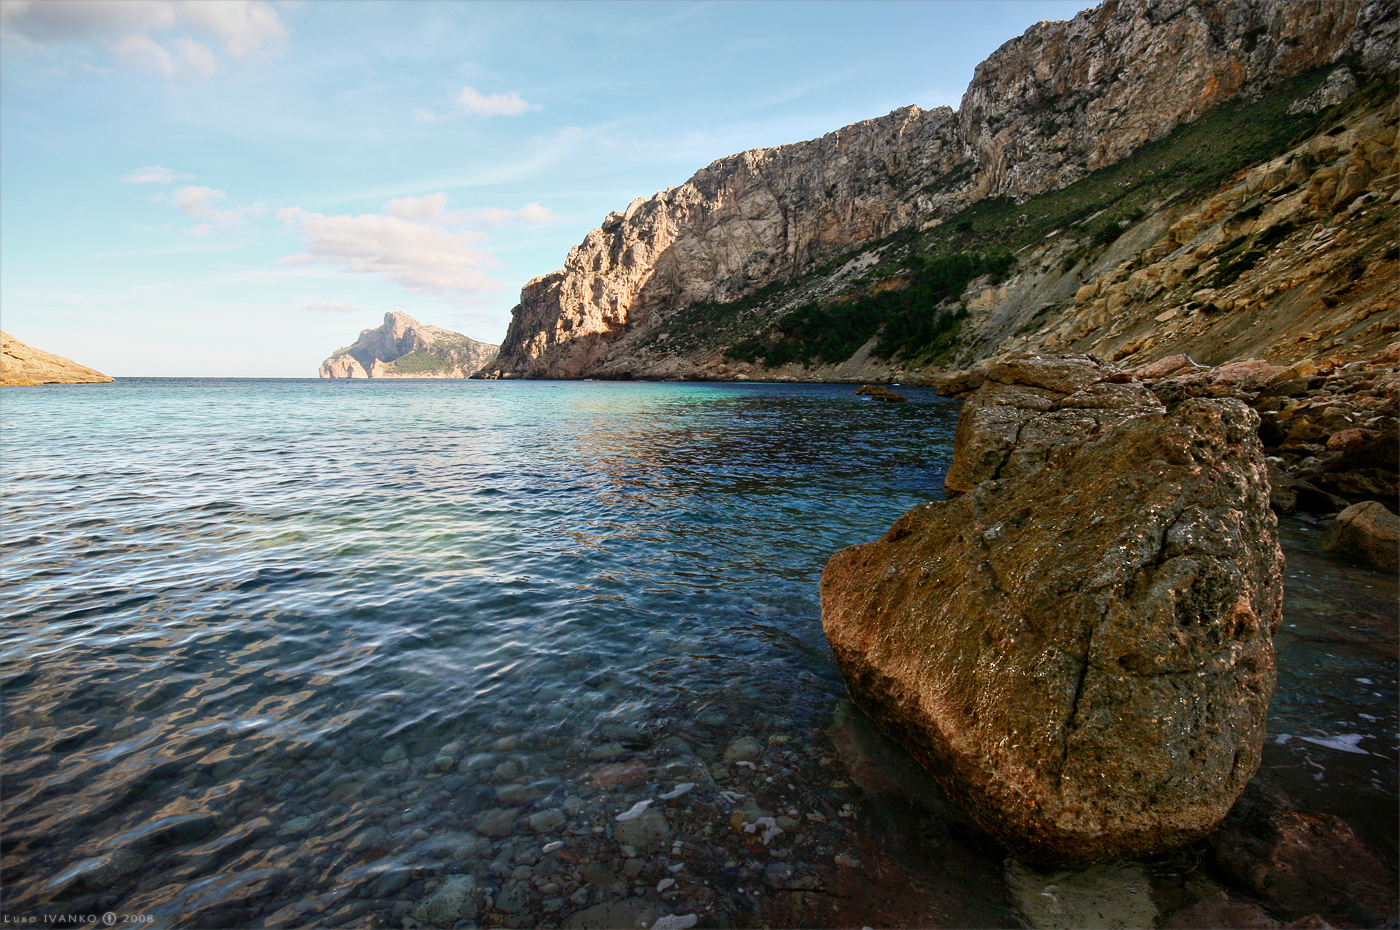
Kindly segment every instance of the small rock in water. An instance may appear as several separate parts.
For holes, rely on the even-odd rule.
[[[530,785],[514,784],[500,785],[495,792],[498,801],[504,804],[513,805],[523,805],[539,799],[545,796],[545,791]]]
[[[348,852],[361,852],[386,841],[388,832],[381,826],[371,826],[362,831],[351,840],[347,847]]]
[[[1007,883],[1021,911],[1036,930],[1091,927],[1119,930],[1154,926],[1159,915],[1150,892],[1148,878],[1141,865],[1134,862],[1111,863],[1076,872],[1041,873],[1009,858],[1007,866]]]
[[[518,811],[509,809],[495,809],[487,811],[478,817],[476,824],[476,831],[485,836],[495,838],[505,837],[510,834]]]
[[[637,819],[642,815],[653,802],[652,800],[645,800],[635,803],[629,810],[619,815],[614,819],[619,822],[624,822]]]
[[[602,761],[623,754],[628,750],[618,742],[610,742],[591,747],[583,753],[583,758],[587,761]]]
[[[669,839],[671,832],[669,824],[665,817],[658,810],[648,810],[641,816],[635,819],[618,823],[614,827],[614,837],[618,843],[630,845],[640,848],[647,848]]]
[[[524,886],[514,881],[495,897],[494,905],[496,909],[508,914],[516,914],[522,910],[526,901],[526,892]]]
[[[514,760],[508,760],[501,763],[495,767],[494,774],[495,779],[499,782],[506,782],[511,781],[520,776],[522,769],[520,763]]]
[[[131,849],[119,849],[100,857],[84,860],[71,867],[49,882],[46,889],[50,891],[66,889],[79,882],[93,890],[103,890],[110,887],[122,878],[136,871],[145,861],[143,856]]]
[[[623,901],[600,904],[574,913],[564,923],[565,930],[618,930],[623,927],[631,930],[653,926],[658,910],[639,897]]]
[[[762,841],[765,846],[775,837],[783,833],[783,829],[777,826],[775,818],[768,816],[763,816],[744,824],[743,829],[745,833],[755,833],[759,827],[763,827]]]
[[[676,884],[676,880],[673,878],[664,878],[657,883],[656,890],[659,893],[663,892]]]
[[[551,841],[543,846],[542,851],[545,853],[553,852],[564,847],[564,843],[561,841]]]
[[[742,737],[732,741],[728,746],[724,754],[724,761],[729,762],[748,762],[752,763],[759,759],[763,750],[763,745],[759,740],[753,737]]]
[[[453,875],[448,877],[438,889],[416,906],[413,911],[414,918],[434,927],[452,927],[457,921],[474,918],[477,914],[475,878],[471,875]]]
[[[651,926],[650,930],[688,930],[696,925],[699,917],[694,913],[682,916],[670,915],[665,915],[657,919]]]
[[[669,800],[677,798],[689,792],[695,787],[695,783],[686,782],[678,785],[671,791],[660,795],[658,799],[665,800]]]
[[[407,869],[396,869],[381,874],[371,883],[370,890],[371,897],[378,898],[384,898],[401,889],[409,883],[411,875]]]
[[[538,833],[549,833],[557,831],[565,821],[565,815],[561,810],[551,809],[530,814],[528,820],[531,829]]]
[[[382,754],[380,761],[385,764],[391,764],[403,761],[406,757],[406,753],[402,746],[396,745],[391,747]]]
[[[604,790],[636,783],[647,779],[647,768],[639,762],[626,762],[601,766],[591,774],[591,779],[597,788]]]

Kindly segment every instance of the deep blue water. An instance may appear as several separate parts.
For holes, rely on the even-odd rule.
[[[556,926],[579,909],[622,899],[717,926],[775,921],[802,900],[801,869],[863,855],[866,889],[905,880],[874,868],[859,838],[884,829],[906,853],[919,845],[892,810],[827,736],[844,689],[821,634],[817,584],[825,560],[840,547],[878,537],[909,506],[940,496],[958,405],[915,388],[907,405],[859,399],[850,386],[125,379],[112,384],[8,390],[0,397],[4,491],[0,563],[6,618],[0,633],[5,914],[112,914],[168,926],[399,926],[451,874],[473,874],[478,901],[456,925]],[[1395,806],[1394,622],[1382,630],[1394,580],[1310,551],[1311,527],[1290,525],[1295,635],[1280,636],[1280,655],[1296,654],[1275,707],[1270,766],[1318,793],[1318,808]],[[956,925],[1014,925],[1019,919],[993,856],[954,849],[940,917]],[[636,849],[611,842],[617,812],[686,782],[698,787],[666,805],[672,835]],[[771,849],[729,822],[741,797],[751,812],[790,817]],[[723,757],[744,736],[765,752],[751,769]],[[767,869],[776,862],[801,866],[788,888]],[[1351,633],[1335,633],[1337,604],[1356,613]],[[564,822],[541,829],[528,814],[559,810]],[[481,819],[501,809],[515,817],[500,832]]]

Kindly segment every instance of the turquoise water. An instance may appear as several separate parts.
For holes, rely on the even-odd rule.
[[[700,927],[877,919],[883,895],[924,897],[899,904],[910,923],[1016,927],[1020,920],[997,853],[907,802],[909,777],[858,716],[838,709],[844,689],[821,634],[817,588],[821,567],[837,548],[877,537],[910,506],[939,496],[959,406],[915,388],[907,405],[875,404],[846,386],[563,383],[127,380],[112,384],[8,390],[2,395],[5,623],[0,633],[5,914],[102,916],[163,926],[404,926],[456,875],[472,875],[473,891],[443,925],[556,926],[584,908],[625,904],[629,919],[695,915]],[[1296,655],[1266,765],[1316,794],[1319,809],[1394,809],[1396,734],[1393,579],[1308,552],[1313,527],[1288,527],[1298,557],[1289,596],[1303,633],[1280,636],[1280,653]],[[1339,598],[1359,619],[1340,634],[1332,632]],[[656,808],[631,822],[615,818],[646,798]]]

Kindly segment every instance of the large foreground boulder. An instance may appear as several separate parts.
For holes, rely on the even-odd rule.
[[[1272,636],[1280,620],[1282,563],[1254,413],[1239,401],[1192,399],[1167,414],[1103,371],[1070,378],[1061,364],[1038,384],[1024,372],[1002,374],[975,394],[963,416],[983,416],[987,435],[960,430],[960,451],[976,453],[977,463],[963,470],[968,490],[952,500],[915,507],[874,543],[847,548],[832,557],[822,577],[823,626],[853,699],[883,730],[906,747],[987,830],[1020,856],[1052,865],[1073,866],[1165,849],[1203,836],[1224,817],[1258,767],[1275,675]],[[1030,397],[1017,413],[1009,392]]]

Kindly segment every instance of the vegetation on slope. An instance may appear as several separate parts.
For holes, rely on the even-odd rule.
[[[792,361],[838,363],[846,360],[878,332],[881,336],[872,351],[876,356],[914,358],[934,354],[947,347],[966,311],[956,304],[949,305],[973,279],[989,273],[999,278],[1012,266],[1011,256],[1004,253],[993,256],[959,253],[936,257],[914,254],[904,263],[909,284],[899,289],[884,289],[823,304],[811,302],[783,316],[770,333],[742,340],[727,351],[727,356],[752,362],[761,358],[767,367],[776,367]]]

